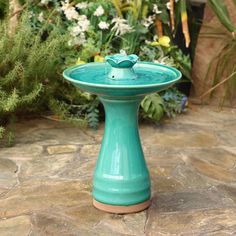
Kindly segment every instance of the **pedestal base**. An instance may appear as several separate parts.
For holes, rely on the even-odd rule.
[[[139,212],[144,210],[148,208],[151,204],[151,200],[146,201],[138,204],[128,206],[124,206],[112,205],[106,204],[99,202],[94,199],[93,200],[93,205],[98,209],[106,212],[118,214],[123,214]]]
[[[151,204],[145,201],[151,197],[150,178],[144,157],[139,135],[138,126],[138,111],[139,105],[142,99],[141,97],[130,99],[125,98],[117,100],[99,97],[105,108],[106,115],[104,137],[103,135],[102,145],[96,165],[93,181],[93,198],[97,200],[94,204],[96,208],[106,211],[116,213],[128,213],[140,211],[146,208]]]

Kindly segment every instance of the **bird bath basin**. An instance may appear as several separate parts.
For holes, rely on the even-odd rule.
[[[145,209],[150,206],[151,192],[150,179],[149,174],[144,157],[139,135],[138,126],[138,110],[141,102],[145,95],[163,90],[169,87],[181,78],[181,73],[176,69],[168,66],[146,62],[138,62],[138,57],[135,55],[116,54],[116,55],[106,57],[106,62],[100,63],[90,63],[78,66],[70,67],[64,71],[63,76],[75,85],[84,90],[97,95],[104,106],[106,115],[105,122],[105,129],[99,156],[96,165],[93,181],[93,203],[96,208],[109,212],[116,213],[126,213],[137,212]]]

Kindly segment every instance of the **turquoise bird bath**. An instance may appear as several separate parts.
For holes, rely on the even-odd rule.
[[[168,66],[152,63],[138,61],[138,56],[134,55],[118,54],[106,57],[106,62],[98,63],[90,63],[78,66],[71,67],[65,70],[63,74],[66,79],[83,90],[97,95],[104,106],[106,115],[105,120],[105,129],[99,156],[96,165],[93,181],[93,203],[95,207],[101,210],[114,213],[128,213],[141,211],[149,207],[151,203],[151,190],[149,173],[146,164],[140,140],[138,128],[138,112],[140,104],[145,95],[163,90],[169,87],[181,78],[181,73],[176,69]]]

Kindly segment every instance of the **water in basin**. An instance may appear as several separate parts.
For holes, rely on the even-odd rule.
[[[180,76],[178,71],[173,68],[167,67],[162,65],[147,63],[141,62],[143,63],[138,63],[132,68],[137,76],[137,78],[132,80],[128,79],[116,80],[112,80],[108,78],[108,74],[111,66],[107,63],[91,63],[80,66],[70,70],[69,77],[76,82],[82,82],[100,85],[108,85],[120,87],[126,86],[129,87],[137,86],[161,84],[171,82],[176,79]]]

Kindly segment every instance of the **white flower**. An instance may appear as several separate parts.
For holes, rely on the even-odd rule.
[[[127,56],[127,52],[123,49],[121,49],[120,52],[121,55]]]
[[[76,6],[76,8],[81,9],[86,9],[88,7],[88,3],[86,2],[80,2],[82,3],[78,3]]]
[[[70,5],[68,1],[64,1],[66,2],[61,2],[62,6],[61,8],[65,15],[68,20],[78,19],[79,14],[78,13],[74,7]]]
[[[155,36],[154,34],[153,39],[154,42],[158,40],[158,36],[156,34]]]
[[[93,15],[96,16],[102,16],[104,14],[104,10],[102,6],[100,5],[96,10]]]
[[[76,26],[73,26],[70,30],[70,32],[71,36],[75,37],[86,31],[88,31],[90,23],[90,22],[85,15],[79,15],[78,21]]]
[[[167,2],[166,5],[167,9],[170,10],[170,2]]]
[[[84,31],[88,31],[90,25],[90,21],[88,20],[86,15],[79,15],[77,24],[81,27],[81,31],[84,32]]]
[[[43,22],[44,20],[43,12],[41,12],[38,16],[38,20],[39,22]]]
[[[159,10],[157,4],[153,4],[153,11],[155,14],[159,14],[163,12]]]
[[[82,33],[81,27],[78,25],[73,27],[72,27],[70,31],[70,35],[74,37],[78,36],[81,32]]]
[[[147,28],[151,25],[152,25],[154,21],[153,21],[155,16],[154,14],[154,16],[150,16],[147,18],[145,18],[142,22],[143,25]]]
[[[133,30],[133,28],[129,25],[128,24],[127,20],[123,19],[119,17],[117,17],[112,20],[112,23],[115,23],[112,29],[112,31],[116,31],[115,32],[116,37],[118,35],[122,35],[126,33],[132,32]]]
[[[175,63],[173,59],[168,57],[169,56],[162,56],[158,59],[153,61],[155,62],[154,63],[166,65],[171,66],[175,66]]]
[[[30,19],[36,15],[32,12],[34,11],[29,11],[28,15],[29,19]]]
[[[69,40],[68,45],[71,46],[76,46],[74,45],[78,46],[84,44],[86,41],[86,37],[84,33],[81,33],[80,35]]]
[[[85,43],[86,41],[86,37],[84,33],[82,33],[76,38],[77,42],[77,45],[81,45]]]
[[[98,25],[100,29],[104,30],[102,29],[108,29],[110,25],[109,23],[102,21],[101,21]]]
[[[170,9],[170,1],[166,3],[166,6],[169,11]],[[175,0],[176,4],[179,0]]]
[[[40,4],[41,3],[43,5],[49,5],[47,4],[51,1],[49,0],[41,0]]]

